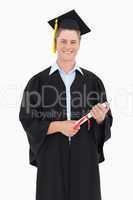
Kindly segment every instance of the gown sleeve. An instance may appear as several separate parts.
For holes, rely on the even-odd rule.
[[[39,111],[41,110],[40,101],[41,98],[40,93],[40,89],[39,82],[38,78],[34,77],[30,79],[23,93],[23,96],[20,108],[19,117],[19,119],[26,133],[28,139],[29,145],[29,160],[30,164],[36,166],[37,168],[37,157],[40,150],[45,140],[50,122],[49,120],[45,120],[40,117],[39,116]]]
[[[105,160],[103,148],[104,144],[111,136],[111,128],[113,120],[112,113],[111,114],[111,109],[109,109],[108,113],[107,113],[105,118],[103,122],[101,124],[97,124],[96,120],[93,120],[94,128],[94,133],[97,146],[98,159],[99,163],[104,161]],[[106,101],[107,101],[106,93],[105,88],[100,78],[97,77],[96,81],[95,82],[96,90],[98,94],[99,98],[97,104],[98,102],[102,103]]]

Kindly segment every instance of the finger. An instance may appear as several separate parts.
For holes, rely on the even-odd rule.
[[[107,108],[111,107],[109,106],[111,105],[107,102],[105,102]]]
[[[69,120],[74,124],[76,121],[77,120]]]
[[[79,130],[80,128],[80,126],[76,126],[75,128],[74,126],[74,130]]]
[[[106,102],[105,101],[106,107],[99,103],[97,105],[99,108],[100,109],[106,114],[108,111],[110,107],[109,108],[109,104],[110,103]]]
[[[73,128],[76,129],[80,129],[80,124],[75,124],[77,125],[74,124]]]
[[[96,106],[92,109],[95,120],[99,120],[103,118],[105,115],[106,114],[102,111]]]
[[[106,101],[106,105],[107,113],[109,111],[110,107],[109,103],[107,102]]]
[[[77,131],[76,131],[72,134],[75,135],[79,132]]]
[[[104,114],[106,112],[107,108],[102,105],[103,104],[98,103],[97,106]]]
[[[79,131],[80,129],[80,127],[76,127],[75,129],[74,127],[74,130]]]
[[[106,100],[105,105],[107,106],[102,106],[106,108],[106,110],[109,110],[110,109],[110,105]],[[102,105],[102,104],[101,103],[101,105]]]
[[[104,113],[97,105],[95,106],[94,106],[92,110],[93,110],[96,116],[98,117],[104,114]]]
[[[95,120],[96,118],[96,116],[94,111],[92,110],[91,109],[90,113]]]

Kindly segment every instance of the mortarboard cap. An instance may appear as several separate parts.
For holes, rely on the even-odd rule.
[[[81,35],[85,34],[91,31],[90,29],[81,18],[76,12],[75,10],[72,10],[64,14],[49,21],[48,22],[49,24],[54,30],[53,52],[55,52],[56,51],[55,42],[56,33],[59,28],[74,30],[78,30],[80,31],[80,35]]]

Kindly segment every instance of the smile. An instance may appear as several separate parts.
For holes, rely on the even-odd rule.
[[[64,51],[62,52],[65,54],[69,54],[67,55],[72,54],[72,52]]]

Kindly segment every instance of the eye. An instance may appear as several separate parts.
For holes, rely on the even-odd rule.
[[[61,40],[62,45],[63,44],[66,44],[68,42],[65,40]]]
[[[71,41],[71,44],[76,44],[76,43],[75,39],[74,41]]]

